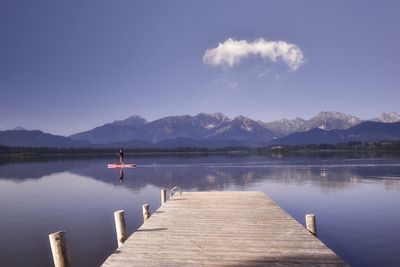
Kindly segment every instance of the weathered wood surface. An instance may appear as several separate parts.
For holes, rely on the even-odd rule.
[[[65,231],[58,231],[60,232],[56,232],[49,235],[50,244],[52,252],[54,264],[55,267],[70,267],[71,263],[69,251],[67,244],[66,238]]]
[[[127,237],[126,224],[125,220],[124,211],[123,210],[119,210],[119,211],[114,212],[114,217],[116,229],[117,241],[118,247],[119,247],[126,241]]]
[[[126,266],[347,266],[345,262],[285,212],[263,193],[259,192],[184,192],[181,197],[175,196],[169,200],[156,212],[118,249],[105,261],[103,267]]]

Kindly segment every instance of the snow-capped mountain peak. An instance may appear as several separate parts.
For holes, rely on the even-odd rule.
[[[328,111],[322,111],[313,118],[311,119],[327,121],[328,120],[340,120],[347,123],[348,124],[357,124],[361,122],[362,120],[354,116],[345,114],[340,112],[334,111],[326,112]]]
[[[377,121],[387,123],[391,123],[400,121],[400,114],[397,112],[386,112],[388,113],[383,113],[377,118],[373,119],[373,121]]]
[[[200,113],[193,117],[202,127],[203,127],[207,129],[211,129],[220,125],[225,122],[231,121],[230,120],[228,117],[221,113],[207,114],[209,113]]]
[[[320,128],[325,130],[340,129],[346,129],[356,125],[362,122],[362,120],[354,116],[345,114],[340,112],[332,111],[330,112],[322,111],[314,117],[308,122],[310,122],[309,129],[316,128]]]
[[[250,119],[241,115],[240,115],[236,117],[235,117],[233,121],[237,122],[235,123],[240,125],[239,126],[239,127],[244,130],[249,132],[253,131],[255,124],[259,124],[253,120]]]
[[[296,132],[303,132],[315,128],[319,128],[325,130],[340,129],[344,129],[349,128],[358,124],[362,122],[362,120],[354,116],[345,114],[340,112],[332,111],[322,111],[314,117],[309,120],[298,118],[292,120],[284,119],[277,121],[266,123],[264,123],[265,126],[273,131],[281,133],[285,135],[290,134]]]

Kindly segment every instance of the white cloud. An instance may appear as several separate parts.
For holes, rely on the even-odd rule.
[[[220,42],[216,48],[207,49],[203,57],[203,63],[215,66],[225,66],[232,67],[239,64],[244,59],[252,55],[260,56],[264,60],[270,60],[273,62],[281,61],[287,65],[292,70],[297,70],[301,65],[305,63],[305,59],[302,51],[297,45],[288,43],[283,41],[269,41],[262,38],[249,43],[247,40],[240,40],[238,41],[230,38],[221,44]]]

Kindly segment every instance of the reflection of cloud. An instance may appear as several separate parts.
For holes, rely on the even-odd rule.
[[[261,57],[262,59],[274,62],[280,61],[287,65],[291,70],[295,70],[305,63],[302,50],[297,45],[288,43],[284,41],[269,41],[262,38],[256,40],[252,42],[248,42],[247,40],[236,40],[229,38],[224,43],[219,43],[217,47],[209,49],[207,49],[203,57],[203,63],[215,66],[225,66],[232,67],[241,63],[242,60],[252,55]]]

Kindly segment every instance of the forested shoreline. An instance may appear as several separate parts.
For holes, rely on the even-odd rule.
[[[213,148],[186,147],[172,148],[129,148],[124,150],[128,154],[183,154],[236,153],[261,154],[281,155],[290,154],[303,154],[334,153],[367,153],[378,152],[387,153],[395,155],[400,155],[400,141],[375,141],[373,142],[354,142],[334,144],[319,144],[283,146],[279,145],[270,146],[248,147],[235,147]],[[119,148],[66,148],[44,147],[12,147],[0,145],[0,156],[23,157],[54,155],[83,156],[115,155]]]

